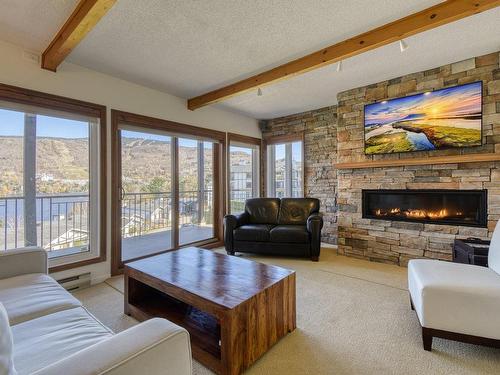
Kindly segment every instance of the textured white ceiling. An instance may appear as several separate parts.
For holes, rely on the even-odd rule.
[[[23,47],[29,50],[40,52],[44,50],[75,8],[79,0],[0,0],[0,39]]]
[[[248,0],[119,0],[116,4],[68,58],[70,62],[186,98],[195,96],[275,66],[440,2],[435,0]],[[410,48],[402,55],[396,43],[347,60],[341,73],[336,73],[334,66],[326,67],[265,88],[262,98],[251,92],[231,99],[217,106],[258,118],[270,118],[335,104],[337,93],[344,90],[456,61],[500,49],[500,8],[409,38]],[[43,50],[74,7],[76,0],[0,0],[0,38],[32,49]]]
[[[332,105],[337,103],[336,94],[342,91],[375,83],[407,74],[434,68],[442,65],[493,52],[500,51],[500,7],[405,39],[409,47],[404,53],[400,52],[399,43],[394,43],[343,61],[341,72],[336,72],[336,64],[324,67],[290,79],[262,88],[263,95],[259,97],[255,91],[231,98],[217,106],[249,115],[259,119],[269,119]]]

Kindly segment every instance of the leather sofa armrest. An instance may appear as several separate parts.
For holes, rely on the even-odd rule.
[[[247,212],[243,212],[243,213],[236,215],[227,214],[224,218],[225,225],[230,225],[234,229],[240,226],[247,224],[249,221],[249,215]]]
[[[310,234],[311,238],[311,260],[317,261],[319,258],[321,243],[321,231],[323,227],[323,217],[321,213],[313,213],[308,217],[307,222],[307,230]]]
[[[143,374],[160,375],[192,375],[191,349],[188,331],[164,319],[154,318],[137,325],[100,342],[86,348],[35,372],[34,375],[68,374],[77,375],[99,374],[122,375]]]
[[[249,214],[245,212],[238,215],[226,215],[224,218],[224,243],[227,253],[231,255],[234,254],[233,235],[233,230],[240,226],[241,226],[249,222]]]
[[[0,279],[3,279],[20,275],[34,273],[39,273],[48,274],[48,257],[47,253],[44,249],[37,247],[28,247],[26,248],[21,248],[12,250],[0,251]]]

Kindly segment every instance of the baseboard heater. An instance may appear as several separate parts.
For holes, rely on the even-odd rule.
[[[68,291],[74,291],[90,287],[91,283],[91,272],[85,273],[57,280],[60,285],[64,287]]]

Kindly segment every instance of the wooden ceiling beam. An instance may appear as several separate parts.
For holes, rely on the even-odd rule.
[[[69,54],[85,37],[116,2],[116,0],[80,0],[76,8],[66,22],[59,31],[48,47],[43,53],[41,67],[55,72],[59,66]]]
[[[310,71],[397,41],[402,39],[437,27],[496,7],[500,5],[500,0],[448,0],[434,6],[369,31],[359,35],[279,66],[270,70],[188,100],[188,108],[192,110],[227,99],[236,95]]]

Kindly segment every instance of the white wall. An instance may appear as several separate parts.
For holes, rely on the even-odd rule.
[[[181,98],[90,70],[74,64],[64,63],[60,66],[57,73],[50,72],[42,69],[34,62],[23,56],[23,49],[14,45],[0,41],[0,83],[17,86],[103,105],[107,106],[108,142],[109,146],[110,109],[116,109],[212,129],[242,134],[261,138],[257,120],[209,106],[195,111],[189,111],[186,106],[186,100]],[[107,254],[107,261],[105,262],[55,274],[59,278],[83,272],[92,272],[93,281],[98,282],[107,278],[110,273],[110,239],[108,235]],[[108,210],[107,231],[109,235],[110,221],[110,193],[108,188]],[[111,165],[111,159],[108,153],[108,171]],[[111,181],[108,175],[108,187]]]

